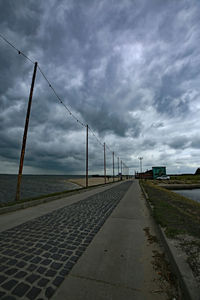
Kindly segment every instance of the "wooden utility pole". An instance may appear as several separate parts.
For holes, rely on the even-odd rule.
[[[105,142],[104,144],[104,175],[105,185],[106,183],[106,155]]]
[[[119,177],[120,179],[119,170],[119,156],[118,159],[118,181],[120,180]]]
[[[35,81],[37,69],[37,62],[35,62],[34,67],[31,86],[30,91],[28,105],[27,110],[25,123],[24,130],[22,145],[21,152],[19,167],[17,182],[16,195],[16,196],[15,200],[18,201],[20,200],[20,194],[21,180],[23,168],[24,156],[25,156],[26,144],[28,130],[31,108],[33,93]]]
[[[86,189],[88,186],[88,125],[86,125]]]
[[[115,176],[114,171],[114,151],[113,154],[113,183],[114,181],[114,174]]]
[[[121,162],[121,180],[123,180],[122,167],[122,159]]]

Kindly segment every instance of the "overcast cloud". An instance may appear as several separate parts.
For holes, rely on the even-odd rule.
[[[166,165],[168,173],[194,172],[200,165],[200,133],[199,129],[200,107],[200,2],[196,0],[127,0],[117,1],[95,0],[51,0],[45,1],[33,0],[0,0],[0,33],[35,61],[38,61],[40,66],[64,102],[81,121],[89,125],[101,141],[106,143],[130,168],[132,173],[140,167],[138,157],[142,155],[144,170],[155,165]],[[85,129],[71,117],[59,102],[40,73],[37,72],[26,151],[24,173],[43,174],[80,174],[85,172]],[[33,69],[33,65],[0,39],[0,173],[17,173],[28,97]],[[103,173],[103,149],[90,133],[89,140],[89,163],[90,173]],[[111,153],[107,152],[108,170],[111,166],[112,160]]]

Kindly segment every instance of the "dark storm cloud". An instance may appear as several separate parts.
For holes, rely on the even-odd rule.
[[[1,33],[34,60],[38,60],[42,69],[63,101],[83,123],[87,123],[103,141],[108,139],[108,144],[131,164],[136,165],[132,157],[134,152],[137,157],[139,151],[150,151],[159,144],[167,145],[173,150],[198,148],[198,141],[191,141],[183,128],[178,139],[170,128],[170,138],[165,138],[170,121],[174,126],[174,130],[180,127],[180,122],[194,111],[193,107],[198,100],[200,59],[198,44],[200,39],[199,20],[200,5],[198,1],[187,1],[132,0],[114,1],[55,1],[18,1],[8,0],[0,2],[0,15]],[[85,168],[84,156],[85,146],[85,128],[81,128],[71,117],[58,100],[38,70],[34,92],[26,156],[27,165],[45,170],[62,170],[79,171]],[[0,45],[0,142],[0,155],[7,160],[17,159],[19,155],[33,66],[20,55],[2,41]],[[94,154],[90,154],[91,166],[101,170],[102,148]],[[91,140],[90,147],[95,149],[95,142]],[[192,137],[196,134],[192,131]]]
[[[190,141],[188,137],[184,136],[179,136],[172,139],[172,140],[167,143],[171,148],[176,149],[184,149],[189,147],[190,145]]]

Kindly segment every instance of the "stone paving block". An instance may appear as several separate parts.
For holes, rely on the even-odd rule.
[[[12,296],[9,295],[4,297],[3,296],[2,300],[16,300],[16,298]]]
[[[37,286],[44,287],[48,284],[49,280],[50,279],[43,278],[39,280],[37,284],[39,285]]]
[[[6,281],[5,283],[0,286],[3,287],[5,290],[10,291],[17,283],[17,281],[13,279]]]
[[[30,264],[27,268],[26,270],[28,271],[32,271],[31,272],[35,270],[37,267],[38,266],[34,264]]]
[[[51,270],[49,270],[44,274],[48,277],[54,277],[55,276],[57,272],[55,270],[49,269]]]
[[[44,272],[48,269],[47,268],[40,266],[36,271],[41,274],[46,273]]]
[[[5,275],[0,275],[0,284],[4,282],[8,277],[4,276]]]
[[[30,283],[32,283],[39,279],[40,277],[40,276],[36,274],[32,274],[28,276],[28,278],[27,276],[25,280]]]
[[[62,266],[64,264],[60,263],[54,262],[51,264],[51,268],[57,270],[59,270]]]
[[[14,277],[18,279],[20,279],[26,276],[28,273],[24,271],[18,271],[20,272],[16,273]]]
[[[0,291],[0,299],[2,299],[2,298],[5,294],[5,292]]]
[[[41,290],[40,288],[32,287],[32,289],[27,293],[26,297],[31,300],[32,300],[36,299],[39,294],[40,294]]]
[[[58,276],[54,279],[53,284],[58,287],[58,285],[59,287],[62,282],[63,282],[64,278],[63,276]]]
[[[17,299],[38,299],[42,298],[46,300],[52,296],[56,289],[62,282],[90,243],[105,221],[124,195],[131,183],[127,182],[89,197],[88,198],[57,210],[0,233],[0,260],[1,264],[0,269],[0,289],[7,294],[4,295],[10,297],[10,293],[14,292]]]
[[[6,270],[5,274],[10,276],[11,275],[15,274],[18,270],[17,268],[13,268]]]
[[[12,292],[12,294],[17,296],[20,297],[24,296],[29,289],[30,289],[30,285],[25,284],[25,283],[22,282],[18,284]]]
[[[51,288],[53,287],[48,287],[45,292],[45,296],[46,296],[48,300],[52,295],[53,297],[54,292],[55,294],[55,289]]]

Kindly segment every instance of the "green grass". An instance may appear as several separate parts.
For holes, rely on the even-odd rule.
[[[186,182],[191,183],[196,183],[200,182],[200,175],[198,175],[186,174],[186,175],[170,176],[171,181],[172,180],[176,180],[181,181],[184,183]]]
[[[200,238],[200,203],[194,201],[173,192],[160,187],[151,183],[147,181],[141,181],[141,185],[142,184],[147,194],[148,194],[149,200],[154,207],[153,212],[154,217],[157,223],[158,223],[165,228],[165,231],[168,237],[174,237],[179,234],[186,233]]]

